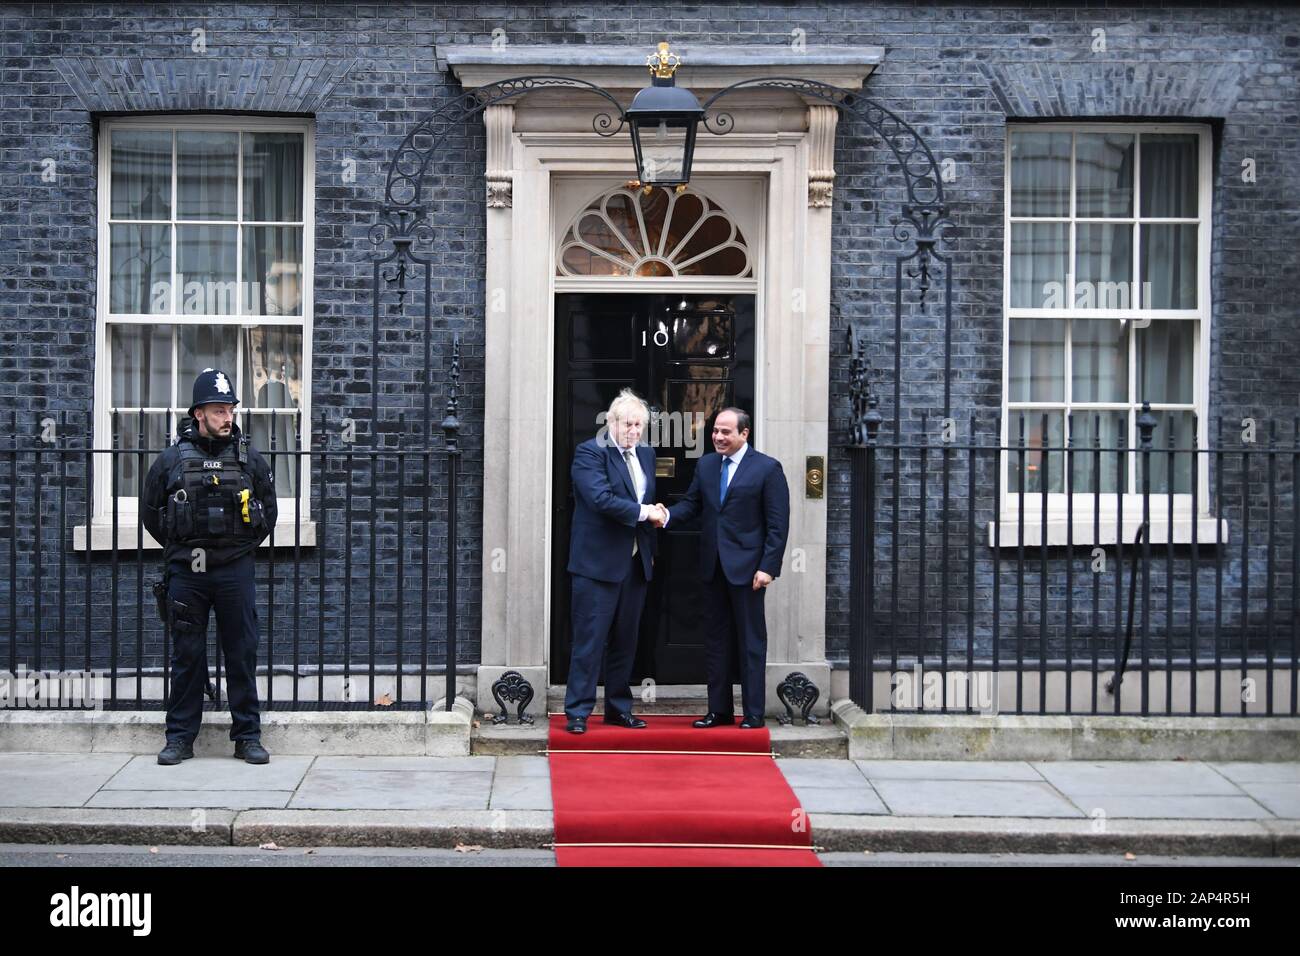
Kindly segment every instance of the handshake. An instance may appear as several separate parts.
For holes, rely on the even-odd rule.
[[[668,521],[669,516],[667,507],[661,503],[656,503],[646,519],[656,528],[661,528],[665,526]]]

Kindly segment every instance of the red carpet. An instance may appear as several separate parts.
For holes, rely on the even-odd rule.
[[[564,716],[552,716],[548,739],[557,861],[561,866],[821,866],[813,852],[807,817],[771,756],[769,730],[694,729],[691,716],[649,716],[647,728],[633,730],[606,725],[596,715],[583,736],[566,733]]]

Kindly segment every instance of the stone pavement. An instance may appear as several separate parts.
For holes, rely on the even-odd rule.
[[[150,843],[204,845],[456,846],[537,847],[551,841],[551,797],[546,756],[399,757],[274,755],[270,765],[251,766],[229,757],[197,757],[173,768],[156,765],[154,754],[0,753],[0,843]],[[776,760],[807,812],[815,843],[832,850],[892,852],[992,852],[1198,853],[1300,857],[1300,763],[1228,763],[1185,761],[863,761],[807,758]]]

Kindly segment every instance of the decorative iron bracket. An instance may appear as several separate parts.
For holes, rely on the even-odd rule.
[[[793,707],[797,706],[806,725],[815,725],[820,723],[819,719],[810,712],[820,696],[819,688],[802,672],[792,672],[777,686],[777,694],[786,709],[786,715],[777,718],[782,725],[792,725],[794,720]]]
[[[535,695],[531,683],[517,671],[512,670],[504,672],[492,685],[492,694],[497,705],[500,709],[500,713],[492,717],[492,724],[497,725],[508,723],[507,702],[518,702],[517,715],[520,724],[534,724],[534,717],[524,712]]]

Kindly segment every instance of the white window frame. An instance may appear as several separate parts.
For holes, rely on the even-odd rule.
[[[1011,320],[1035,318],[1082,319],[1189,319],[1197,322],[1193,398],[1199,448],[1206,448],[1211,319],[1212,131],[1208,125],[1181,123],[1102,123],[1076,122],[1008,124],[1004,147],[1004,211],[1001,445],[1007,449],[1020,438],[1011,431],[1011,415],[1023,408],[1067,411],[1066,402],[1009,402]],[[1140,135],[1137,140],[1132,216],[1122,218],[1076,217],[1075,138],[1071,141],[1070,208],[1067,217],[1012,217],[1012,135],[1017,132],[1193,134],[1199,137],[1198,161],[1197,306],[1194,310],[1076,308],[1075,230],[1070,228],[1066,281],[1066,308],[1011,308],[1011,248],[1013,222],[1160,222],[1164,220],[1141,217]],[[1067,526],[1069,505],[1066,492],[1047,492],[1047,528],[1042,527],[1043,493],[1025,491],[1022,535],[1019,492],[1010,491],[1011,469],[1016,468],[1020,452],[1008,449],[1000,454],[1001,494],[997,519],[988,523],[989,546],[1041,545],[1045,533],[1047,545],[1085,545],[1114,544],[1119,537],[1131,544],[1142,519],[1142,494],[1135,487],[1135,452],[1126,451],[1128,475],[1125,494],[1076,492],[1073,496],[1073,534]],[[1197,515],[1192,515],[1192,493],[1173,493],[1173,526],[1169,522],[1169,494],[1153,492],[1149,495],[1151,543],[1190,543],[1194,519],[1199,543],[1227,542],[1227,524],[1211,516],[1207,455],[1202,455],[1198,470]],[[1128,410],[1131,447],[1136,446],[1136,407],[1130,403],[1090,403],[1082,413]],[[1140,288],[1141,228],[1133,229],[1133,283]],[[1161,420],[1163,411],[1187,411],[1186,405],[1152,404],[1152,414]],[[1134,394],[1137,373],[1136,362],[1129,360],[1129,396]],[[1068,388],[1071,372],[1070,335],[1067,331],[1065,376]],[[1123,498],[1123,528],[1119,527],[1117,498]],[[1129,330],[1130,356],[1136,355],[1135,335]],[[1165,447],[1157,437],[1151,454],[1160,454]],[[1088,447],[1076,445],[1076,456],[1091,454]],[[1094,510],[1100,514],[1095,528]]]
[[[150,114],[103,119],[98,134],[97,251],[93,446],[98,449],[111,448],[111,380],[109,338],[109,325],[191,324],[245,326],[285,325],[302,330],[301,449],[311,451],[312,326],[314,311],[314,216],[315,172],[314,123],[310,118],[253,116],[238,114]],[[123,129],[148,129],[261,132],[301,132],[304,137],[304,167],[303,174],[301,314],[293,316],[201,316],[110,313],[111,132]],[[111,467],[108,455],[96,455],[90,542],[91,551],[113,548],[113,503],[111,499]],[[300,529],[297,543],[306,547],[315,544],[315,525],[311,520],[310,456],[302,455],[299,462],[298,488]],[[135,548],[138,522],[138,497],[118,494],[116,547]],[[262,545],[291,546],[295,543],[293,498],[285,497],[277,502],[280,516],[274,535]],[[243,150],[239,151],[237,198],[239,217],[226,225],[243,223]],[[74,528],[74,549],[85,550],[87,537],[85,524]],[[242,264],[243,228],[236,228],[236,259]],[[143,548],[161,548],[145,529]],[[189,386],[180,382],[175,394],[183,398]],[[148,411],[185,413],[185,409],[156,408]],[[173,155],[173,217],[175,213],[175,159]],[[184,291],[174,289],[173,309]],[[172,229],[174,270],[176,236]],[[175,437],[169,421],[168,441]],[[237,415],[237,421],[247,421],[247,415]]]

